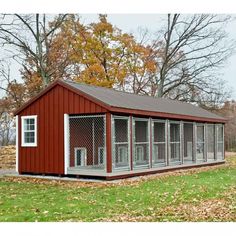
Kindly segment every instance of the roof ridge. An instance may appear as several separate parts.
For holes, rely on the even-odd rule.
[[[176,100],[168,98],[158,97],[154,97],[149,95],[143,94],[137,94],[130,92],[117,90],[113,88],[109,88],[95,85],[89,84],[87,84],[83,82],[78,82],[70,80],[64,80],[64,82],[72,83],[80,85],[89,86],[87,87],[92,87],[100,89],[111,90],[118,93],[122,93],[132,95],[134,96],[145,97],[158,100],[159,99],[163,99],[167,100],[174,101],[182,103],[186,103],[188,102],[183,102]]]
[[[96,85],[88,84],[87,84],[83,82],[78,82],[70,80],[62,80],[65,82],[73,83],[75,84],[82,85],[90,87],[92,87],[100,89],[111,90],[118,93],[122,93],[132,95],[134,96],[145,97],[155,100],[165,100],[174,102],[182,104],[183,103],[188,104],[193,106],[197,106],[197,107],[202,109],[206,111],[206,110],[202,108],[197,104],[195,105],[185,101],[181,101],[169,98],[161,97],[156,97],[144,94],[137,94],[125,91],[123,91],[117,90],[113,88],[109,88]]]

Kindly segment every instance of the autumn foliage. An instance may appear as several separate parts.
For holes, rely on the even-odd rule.
[[[150,56],[153,50],[149,47],[146,47],[137,42],[131,34],[124,33],[119,29],[107,21],[106,15],[99,15],[99,22],[86,25],[81,23],[79,18],[71,14],[63,23],[51,42],[47,54],[47,72],[50,76],[51,81],[62,78],[65,79],[71,79],[78,82],[106,87],[117,87],[122,89],[125,85],[129,83],[128,79],[132,76],[140,78],[146,73],[154,73],[157,69],[155,61]],[[39,91],[42,86],[39,74],[35,69],[34,61],[27,57],[27,69],[22,70],[22,73],[28,93],[32,94]],[[53,25],[52,21],[49,25]]]

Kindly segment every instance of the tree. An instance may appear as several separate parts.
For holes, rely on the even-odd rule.
[[[215,109],[213,112],[226,118],[227,120],[226,124],[225,125],[225,147],[227,151],[236,151],[236,103],[233,99],[232,101],[226,101],[221,108]]]
[[[218,69],[223,65],[226,60],[234,51],[235,43],[227,41],[227,35],[224,29],[231,18],[228,16],[223,16],[200,14],[184,16],[178,14],[168,14],[167,19],[167,23],[161,31],[159,31],[159,38],[155,40],[152,46],[155,52],[154,55],[158,68],[158,72],[155,77],[155,83],[158,89],[157,90],[156,96],[161,97],[167,97],[184,101],[193,102],[199,102],[199,99],[208,95],[218,93],[219,97],[222,93],[222,89],[216,89],[222,81],[218,76]]]
[[[13,79],[10,72],[10,64],[2,61],[0,64],[0,92],[3,93],[4,104],[8,104],[7,105],[9,112],[11,112],[14,110],[12,109],[18,108],[24,103],[25,97],[25,88],[24,84],[21,83],[16,81],[16,79]]]
[[[137,75],[142,75],[144,70],[149,71],[155,69],[155,62],[151,58],[147,59],[150,49],[137,42],[133,36],[122,31],[107,21],[107,15],[99,15],[99,22],[86,25],[80,24],[80,19],[73,16],[69,18],[61,25],[60,30],[53,40],[50,52],[51,54],[51,61],[64,61],[67,57],[67,63],[64,76],[73,80],[106,87],[114,87],[118,89],[126,89],[125,79],[135,73]]]
[[[13,114],[10,112],[11,108],[11,104],[9,100],[5,99],[0,99],[0,146],[3,146],[8,145],[14,141],[15,134],[14,129],[14,123]]]
[[[7,47],[12,53],[12,57],[17,61],[22,64],[22,61],[26,62],[23,64],[24,70],[23,74],[26,76],[28,72],[32,78],[35,78],[30,82],[38,83],[39,89],[42,85],[44,87],[51,82],[50,62],[48,58],[48,54],[51,41],[55,33],[67,16],[67,14],[60,14],[56,16],[52,24],[48,25],[48,20],[45,14],[42,15],[38,14],[30,14],[26,15],[12,14],[2,14],[0,17],[0,42],[3,47]],[[32,70],[32,67],[34,67],[34,75],[30,74]],[[36,79],[40,76],[40,82]]]

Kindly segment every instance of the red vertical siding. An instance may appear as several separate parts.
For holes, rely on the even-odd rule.
[[[64,174],[64,113],[71,114],[105,113],[108,111],[102,107],[71,91],[59,85],[57,85],[50,90],[19,113],[19,173],[60,174]],[[21,147],[21,117],[25,115],[37,115],[37,129],[38,133],[37,142],[37,147]]]

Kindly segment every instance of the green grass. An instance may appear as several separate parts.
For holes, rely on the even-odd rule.
[[[231,164],[226,166],[197,173],[190,172],[186,174],[169,176],[161,178],[153,178],[132,182],[126,181],[121,184],[78,187],[81,185],[66,185],[42,183],[34,183],[31,181],[20,181],[16,182],[6,177],[0,179],[0,221],[99,221],[103,220],[116,221],[216,221],[236,221],[236,207],[235,197],[236,189],[236,173],[235,158],[230,158]],[[215,209],[217,205],[216,202],[220,202],[219,209]],[[210,211],[203,207],[207,204],[208,209],[210,203]]]

